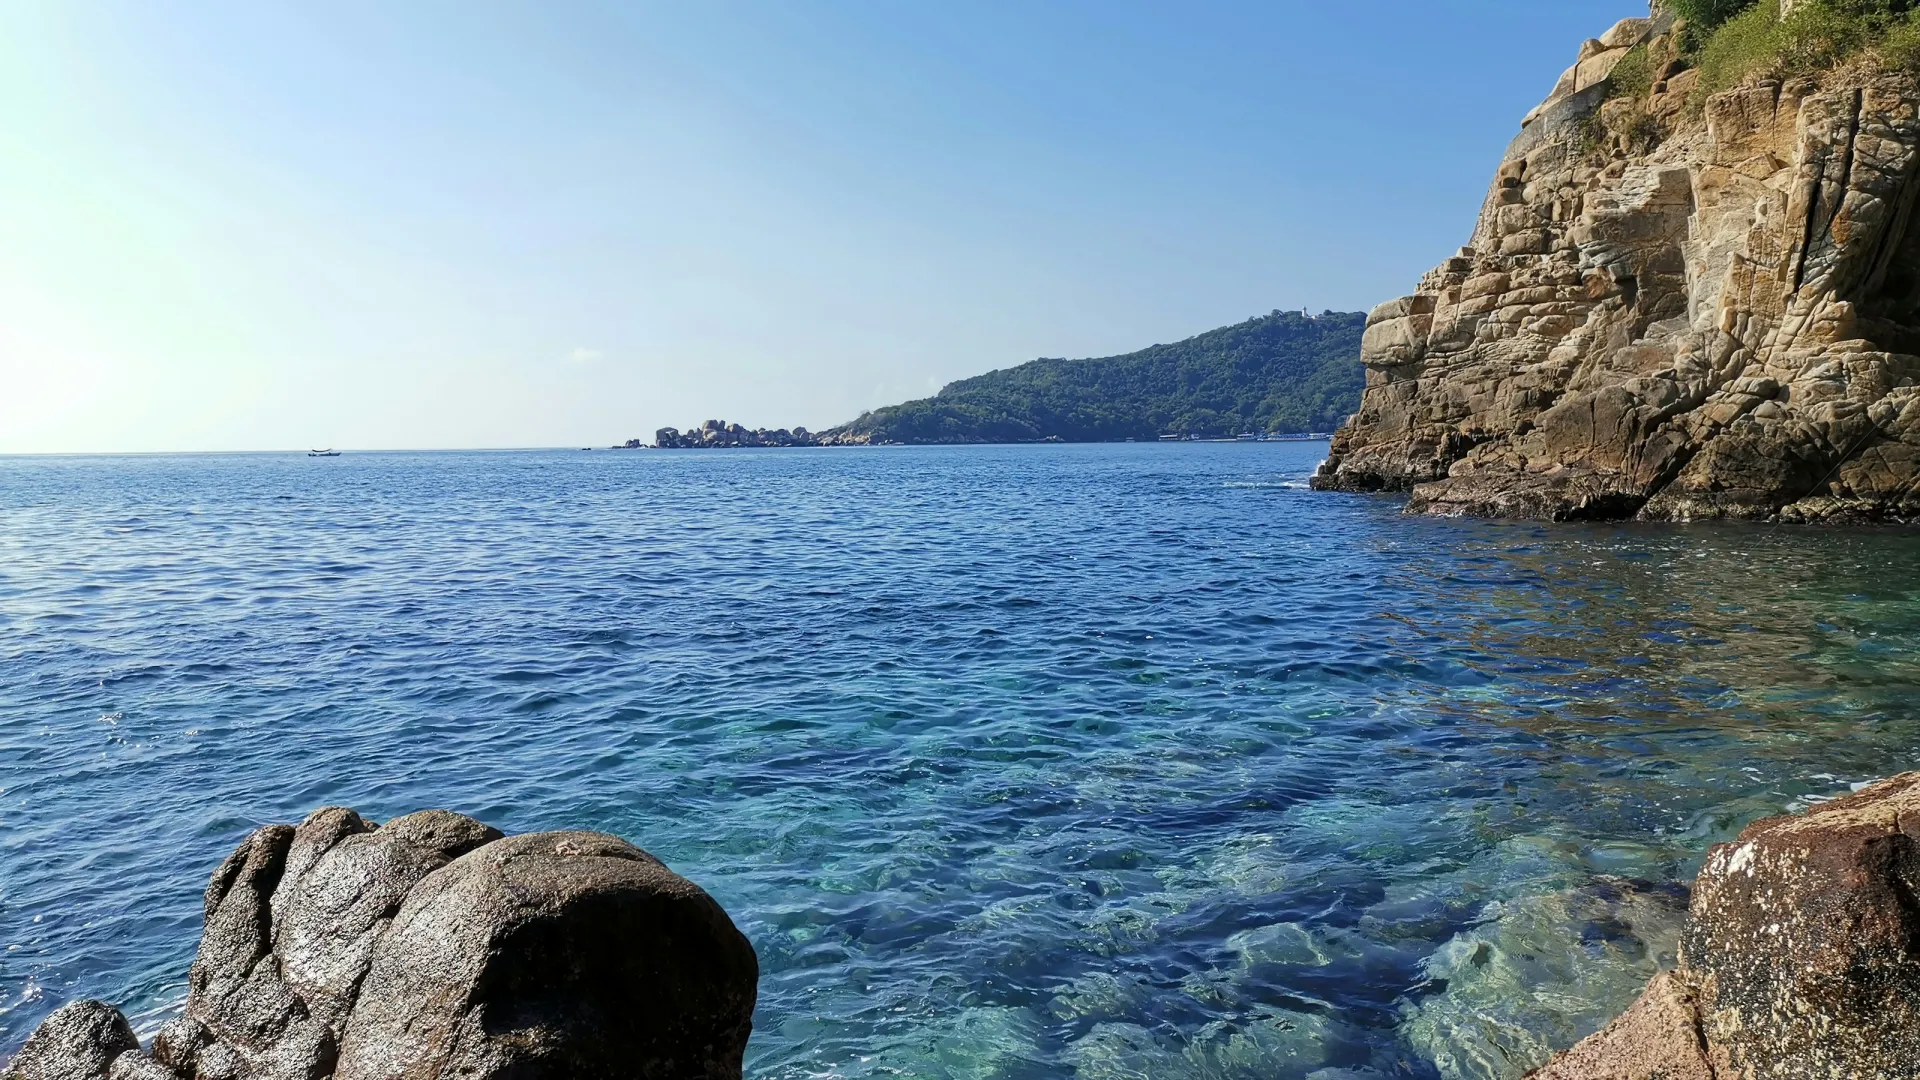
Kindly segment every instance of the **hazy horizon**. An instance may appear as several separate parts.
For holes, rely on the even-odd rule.
[[[1397,295],[1465,240],[1502,148],[1585,39],[1645,7],[1633,2],[1417,4],[1353,5],[978,4],[958,10],[876,3],[508,7],[338,5],[319,12],[200,2],[169,10],[102,2],[0,9],[0,136],[10,163],[0,182],[0,453],[599,447],[716,417],[752,427],[828,427],[971,375],[1045,356],[1117,355],[1277,310],[1360,310]]]

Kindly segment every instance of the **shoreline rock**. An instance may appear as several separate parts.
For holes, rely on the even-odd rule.
[[[1676,968],[1656,975],[1636,1003],[1616,1020],[1529,1075],[1532,1080],[1910,1080],[1920,1076],[1920,848],[1920,772],[1903,774],[1797,814],[1756,821],[1731,842],[1712,848],[1693,888]]]
[[[1412,294],[1372,311],[1361,345],[1368,376],[1359,411],[1339,430],[1313,486],[1325,490],[1410,492],[1409,512],[1546,519],[1920,521],[1920,228],[1913,211],[1920,188],[1920,79],[1851,66],[1813,78],[1762,81],[1709,96],[1699,108],[1672,16],[1655,3],[1652,18],[1625,20],[1585,47],[1546,101],[1528,116],[1501,163],[1468,245],[1425,276]]]
[[[119,1010],[98,1001],[71,1002],[48,1017],[0,1074],[2,1080],[405,1080],[613,1076],[730,1080],[739,1077],[757,991],[758,964],[751,945],[707,894],[637,847],[607,833],[543,832],[509,837],[471,818],[437,809],[410,814],[377,826],[347,808],[317,810],[298,826],[272,825],[255,830],[215,871],[205,896],[205,923],[184,1009],[142,1050]]]

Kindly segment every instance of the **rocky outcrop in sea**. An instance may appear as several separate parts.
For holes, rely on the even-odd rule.
[[[1625,20],[1585,46],[1547,100],[1529,114],[1504,157],[1468,245],[1421,279],[1413,293],[1372,311],[1361,347],[1368,379],[1359,410],[1340,430],[1314,483],[1319,489],[1411,491],[1410,511],[1542,518],[1905,520],[1920,518],[1920,242],[1913,214],[1920,177],[1920,81],[1859,63],[1812,78],[1758,81],[1700,99],[1669,16],[1656,4],[1652,18]]]
[[[1748,826],[1735,841],[1712,848],[1694,885],[1676,967],[1655,976],[1636,1003],[1617,1020],[1530,1075],[1532,1080],[1907,1080],[1920,1077],[1920,853],[1920,773],[1907,773],[1792,816],[1765,819]]]
[[[182,1016],[167,1023],[143,1050],[119,1010],[98,1001],[71,1002],[47,1018],[3,1070],[1,1080],[411,1080],[560,1077],[739,1078],[756,995],[758,964],[752,947],[715,901],[652,856],[615,836],[591,832],[542,832],[509,837],[474,819],[444,811],[419,811],[376,826],[349,809],[318,810],[298,826],[272,825],[257,830],[215,871],[205,896],[205,923]]]
[[[823,445],[823,441],[804,427],[789,429],[748,429],[736,423],[710,420],[683,433],[672,427],[658,429],[655,434],[654,448],[679,449],[810,446]],[[638,448],[641,444],[635,439],[628,443],[628,448]]]

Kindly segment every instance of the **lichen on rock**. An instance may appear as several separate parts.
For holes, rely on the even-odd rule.
[[[1368,379],[1359,410],[1339,431],[1313,484],[1321,489],[1409,491],[1411,512],[1540,518],[1903,520],[1920,518],[1920,236],[1913,219],[1920,169],[1920,80],[1858,64],[1816,77],[1758,81],[1693,102],[1696,73],[1684,68],[1671,16],[1656,7],[1653,18],[1626,20],[1588,44],[1545,103],[1531,112],[1506,154],[1468,245],[1423,278],[1412,295],[1380,305],[1370,316],[1361,352]],[[1625,96],[1609,80],[1630,58],[1648,86]]]

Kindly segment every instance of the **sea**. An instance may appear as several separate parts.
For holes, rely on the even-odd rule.
[[[181,1007],[209,873],[252,828],[341,804],[378,819],[433,806],[463,811],[510,831],[592,828],[628,837],[713,894],[755,946],[763,970],[746,1074],[759,1078],[1513,1078],[1606,1022],[1673,953],[1689,882],[1707,849],[1746,825],[1920,764],[1920,532],[1741,525],[1543,524],[1407,517],[1395,498],[1308,491],[1325,444],[1292,442],[630,452],[576,451],[0,458],[0,1057],[63,1001],[94,996],[120,1005],[148,1033]]]

